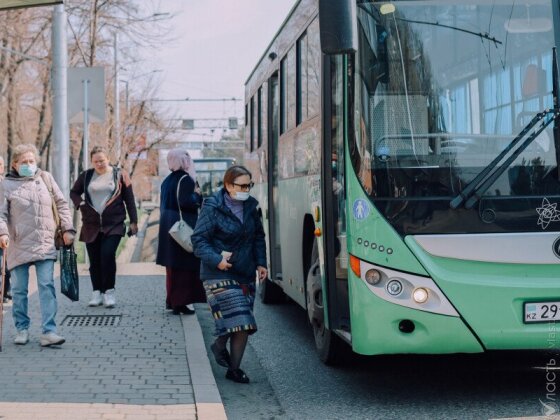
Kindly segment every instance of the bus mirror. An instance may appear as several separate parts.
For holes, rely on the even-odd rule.
[[[321,48],[323,53],[329,55],[357,52],[357,33],[356,4],[356,0],[319,0],[320,37],[321,43]]]

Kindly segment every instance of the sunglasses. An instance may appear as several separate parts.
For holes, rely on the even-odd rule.
[[[249,190],[253,188],[254,186],[254,182],[250,182],[249,184],[239,184],[234,182],[233,185],[237,186],[244,190]]]

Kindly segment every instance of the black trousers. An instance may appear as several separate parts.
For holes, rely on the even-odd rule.
[[[116,265],[116,252],[122,236],[116,235],[110,235],[106,236],[100,232],[94,242],[86,243],[86,246],[90,262],[90,268],[89,268],[93,289],[95,291],[99,291],[104,294],[107,290],[115,289]]]

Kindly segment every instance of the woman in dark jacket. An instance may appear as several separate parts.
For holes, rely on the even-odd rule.
[[[256,277],[261,281],[267,276],[265,236],[260,216],[257,210],[258,202],[248,194],[253,185],[250,172],[244,166],[232,166],[224,173],[224,188],[205,200],[192,239],[195,253],[202,261],[201,274],[207,297],[215,321],[217,340],[210,346],[218,364],[228,368],[225,378],[242,383],[248,383],[250,378],[239,368],[249,335],[257,331],[257,327],[253,312]],[[230,353],[225,347],[230,338]]]
[[[183,219],[193,229],[197,221],[198,213],[202,200],[199,189],[196,185],[196,177],[193,161],[186,150],[176,149],[170,151],[167,157],[169,168],[172,172],[166,177],[161,186],[160,203],[160,215],[158,249],[156,263],[166,267],[166,287],[167,291],[166,304],[168,308],[172,309],[174,314],[194,314],[194,309],[190,304],[200,302],[206,302],[205,292],[199,277],[200,269],[200,261],[195,255],[184,250],[169,234],[169,229],[180,219],[179,205]]]
[[[102,304],[109,309],[115,306],[116,251],[121,239],[125,233],[125,220],[128,212],[130,223],[129,234],[136,234],[138,230],[137,223],[137,212],[130,178],[125,171],[110,165],[105,148],[97,146],[92,149],[90,156],[93,168],[82,172],[71,189],[70,197],[74,204],[75,208],[80,210],[82,217],[82,226],[79,240],[85,242],[90,262],[90,274],[93,290],[93,294],[88,306],[98,306]]]

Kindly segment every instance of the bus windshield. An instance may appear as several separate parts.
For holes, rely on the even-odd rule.
[[[553,107],[552,88],[552,61],[556,12],[552,0],[526,0],[470,1],[431,0],[427,1],[358,2],[358,25],[359,49],[355,59],[354,111],[350,150],[353,165],[362,186],[377,207],[401,233],[523,231],[543,228],[521,216],[547,200],[560,201],[560,184],[559,180],[560,138],[554,142],[554,122],[544,129],[507,167],[489,188],[485,188],[472,223],[454,221],[448,212],[450,201],[500,154],[539,112]],[[447,214],[444,221],[433,222],[436,211]],[[505,223],[510,218],[517,218],[517,222]]]

